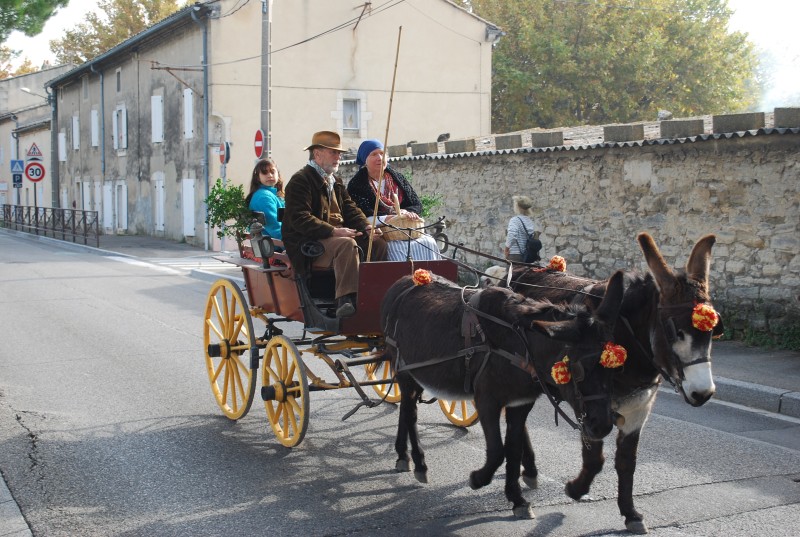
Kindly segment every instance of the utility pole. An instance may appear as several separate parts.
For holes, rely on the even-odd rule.
[[[262,60],[261,67],[261,100],[260,129],[265,133],[263,157],[267,157],[271,155],[271,112],[270,108],[271,96],[270,76],[271,72],[271,24],[272,0],[262,0],[262,51],[261,56]]]

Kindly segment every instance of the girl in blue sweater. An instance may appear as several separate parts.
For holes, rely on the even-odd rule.
[[[271,158],[259,159],[254,168],[251,179],[249,193],[246,198],[246,202],[251,210],[265,213],[266,223],[263,231],[274,239],[282,239],[281,228],[281,223],[278,219],[278,210],[285,207],[283,188],[283,181],[275,161]]]

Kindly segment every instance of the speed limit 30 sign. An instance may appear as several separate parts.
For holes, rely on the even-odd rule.
[[[44,165],[40,162],[35,161],[31,161],[26,164],[25,169],[25,174],[26,178],[33,182],[38,182],[44,179],[46,174]]]

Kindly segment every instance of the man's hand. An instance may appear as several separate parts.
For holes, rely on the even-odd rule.
[[[377,229],[376,227],[373,235],[376,236],[381,236],[382,234],[382,230],[378,227]],[[366,234],[370,234],[370,232],[372,229],[372,225],[368,224],[365,230]]]
[[[334,228],[332,236],[339,237],[345,237],[354,238],[362,235],[362,233],[357,231],[354,229],[343,227],[338,228]]]

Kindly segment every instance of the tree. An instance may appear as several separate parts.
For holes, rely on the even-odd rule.
[[[37,71],[30,59],[26,58],[22,64],[15,69],[14,70],[10,62],[19,55],[19,52],[11,49],[4,45],[0,45],[0,80],[12,77],[30,73]]]
[[[578,123],[596,124],[653,120],[661,109],[670,110],[676,117],[744,110],[758,100],[758,86],[754,82],[758,63],[753,46],[742,32],[728,33],[727,26],[731,13],[725,0],[656,0],[635,4],[619,1],[595,3],[577,0],[463,0],[474,13],[500,26],[506,34],[496,46],[493,56],[493,131],[508,132],[536,126],[545,128]]]
[[[53,14],[56,9],[67,4],[69,0],[0,0],[0,43],[5,42],[11,32],[20,31],[29,36],[40,34],[45,23]]]
[[[99,0],[98,5],[102,14],[91,12],[87,14],[85,23],[78,24],[73,30],[66,31],[63,38],[50,41],[50,49],[55,55],[57,63],[67,63],[82,64],[146,29],[153,24],[165,18],[180,9],[186,1],[172,0]]]

